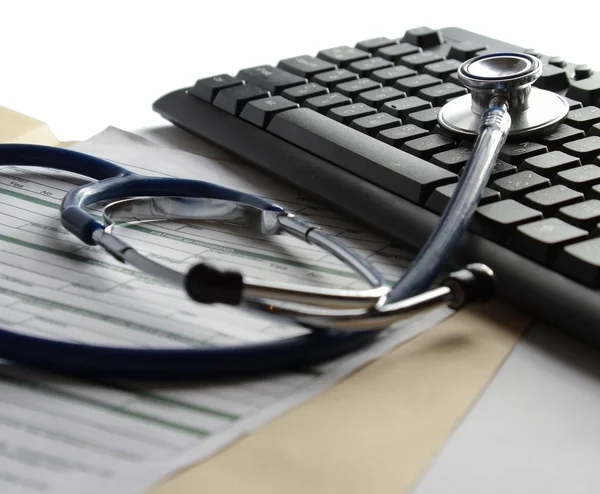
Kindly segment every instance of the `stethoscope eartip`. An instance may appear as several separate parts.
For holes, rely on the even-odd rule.
[[[468,265],[464,268],[449,274],[443,284],[451,289],[453,298],[449,306],[454,309],[459,309],[468,304],[484,302],[494,297],[496,292],[496,278],[493,271],[487,265],[480,263],[474,263]]]

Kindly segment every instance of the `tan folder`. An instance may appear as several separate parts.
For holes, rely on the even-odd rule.
[[[498,301],[483,306],[461,311],[439,325],[397,348],[381,359],[365,367],[334,387],[268,424],[260,430],[244,438],[215,456],[183,472],[152,490],[151,494],[226,493],[265,494],[343,493],[352,494],[406,493],[419,480],[457,425],[465,416],[514,347],[530,321],[529,317]],[[0,107],[0,141],[60,145],[46,124],[7,109]]]

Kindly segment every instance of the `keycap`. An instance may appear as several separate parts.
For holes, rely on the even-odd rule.
[[[577,80],[581,80],[586,79],[592,76],[593,75],[593,71],[591,67],[589,65],[585,64],[580,64],[575,67],[574,72],[574,78]]]
[[[496,163],[492,169],[490,176],[490,183],[497,179],[503,178],[517,173],[517,167],[498,159]],[[464,171],[464,167],[461,171]]]
[[[510,234],[517,226],[542,219],[542,213],[511,199],[507,199],[494,202],[490,204],[478,207],[470,225],[470,230],[498,243],[507,243]]]
[[[423,204],[436,187],[457,181],[456,175],[428,162],[390,146],[384,145],[380,142],[315,112],[302,108],[280,113],[274,116],[267,130],[297,146],[388,190],[410,201]]]
[[[539,78],[535,81],[534,86],[551,91],[556,91],[568,88],[569,86],[569,76],[565,70],[556,66],[547,64],[543,64],[542,68],[542,72]]]
[[[417,53],[405,56],[400,58],[399,63],[412,69],[421,70],[425,66],[432,63],[444,60],[445,58],[437,53],[424,51],[424,52]]]
[[[531,192],[550,186],[550,182],[548,179],[530,171],[522,171],[496,180],[491,183],[490,187],[496,189],[502,194],[503,198],[507,198],[518,199]]]
[[[296,103],[301,103],[307,99],[313,97],[323,95],[328,93],[328,89],[316,83],[312,82],[310,83],[286,89],[282,92],[282,96]]]
[[[373,54],[379,49],[383,47],[391,45],[396,44],[396,42],[386,37],[378,37],[356,43],[356,48],[366,52],[369,52]]]
[[[511,234],[508,245],[513,250],[543,264],[551,264],[565,245],[583,240],[588,236],[588,232],[573,226],[557,218],[547,218],[538,221],[518,226],[515,231]]]
[[[345,69],[340,69],[331,71],[317,74],[311,79],[315,82],[321,85],[327,87],[330,91],[338,84],[358,79],[358,75],[352,72]]]
[[[566,119],[566,123],[576,128],[586,131],[593,125],[600,122],[600,108],[593,106],[587,106],[582,108],[570,111]]]
[[[394,45],[388,46],[377,50],[376,55],[383,58],[391,61],[396,64],[402,57],[412,54],[418,53],[422,51],[422,48],[406,43],[399,43]]]
[[[581,102],[565,97],[564,98],[567,102],[569,106],[569,111],[572,111],[578,109],[583,108],[583,106]]]
[[[462,82],[459,79],[457,75],[457,73],[453,73],[449,75],[446,80],[447,82],[451,82],[457,85],[462,86],[463,86]]]
[[[198,80],[189,92],[194,96],[207,102],[212,103],[219,91],[224,89],[239,85],[240,85],[244,82],[240,79],[226,74],[222,74],[215,76]]]
[[[533,48],[528,48],[524,50],[524,53],[535,57],[537,58],[541,58],[541,54],[540,53],[537,49]]]
[[[548,152],[548,150],[546,146],[533,142],[512,143],[512,142],[504,145],[501,149],[499,156],[502,160],[518,166],[527,158]]]
[[[416,96],[420,90],[437,85],[442,84],[442,80],[427,74],[420,74],[413,76],[400,79],[395,82],[393,86],[411,96]]]
[[[564,143],[585,137],[584,131],[566,124],[561,124],[554,132],[540,136],[537,139],[540,143],[547,146],[551,150],[556,150],[561,147]]]
[[[418,97],[431,102],[435,106],[441,106],[451,99],[467,94],[468,91],[463,87],[450,83],[445,83],[423,89],[418,92]]]
[[[339,93],[333,93],[319,96],[307,99],[303,104],[305,107],[325,115],[333,108],[350,104],[353,103],[351,99]]]
[[[474,41],[464,41],[451,46],[448,56],[449,58],[453,58],[461,62],[467,61],[471,58],[475,57],[478,52],[488,49],[488,46],[480,42]]]
[[[317,74],[324,72],[335,70],[337,67],[331,63],[309,55],[303,55],[295,57],[282,60],[278,63],[278,67],[292,73],[305,78],[310,79]]]
[[[368,77],[373,72],[380,69],[392,67],[393,63],[390,61],[380,57],[372,57],[349,64],[348,67],[349,70],[357,73],[361,77]]]
[[[253,100],[269,97],[270,93],[266,90],[253,84],[247,83],[248,84],[238,85],[220,90],[213,103],[217,107],[233,115],[238,115],[246,103]]]
[[[376,137],[380,140],[397,148],[401,148],[404,143],[410,140],[425,136],[430,133],[426,130],[414,125],[409,124],[407,125],[403,125],[385,130],[379,132],[379,133]]]
[[[428,48],[440,45],[443,41],[442,34],[438,31],[424,26],[407,30],[404,35],[403,41],[423,48]]]
[[[405,123],[409,124],[413,124],[431,131],[436,125],[438,121],[438,116],[440,109],[439,107],[436,107],[412,113],[411,112],[406,119]]]
[[[563,185],[555,185],[525,195],[522,200],[523,204],[527,205],[542,212],[545,217],[554,216],[561,207],[584,201],[584,196],[582,193],[569,188]]]
[[[457,147],[459,148],[450,149],[440,153],[434,154],[431,160],[431,162],[450,171],[457,173],[467,162],[471,154],[471,149],[467,147]]]
[[[376,108],[379,109],[384,103],[406,97],[406,93],[389,86],[381,88],[363,92],[357,96],[356,101],[364,103]]]
[[[377,114],[355,119],[351,122],[350,127],[366,134],[374,137],[381,131],[395,127],[400,126],[402,121],[386,113],[379,113]]]
[[[600,167],[593,165],[585,165],[557,173],[554,182],[559,184],[563,184],[571,188],[586,193],[592,186],[600,183]]]
[[[273,94],[280,94],[283,90],[293,86],[304,84],[307,80],[303,78],[279,68],[268,65],[263,65],[255,67],[240,70],[237,77],[245,80],[245,81],[253,83],[267,90]]]
[[[370,76],[371,79],[381,83],[385,86],[391,85],[397,80],[403,78],[412,76],[417,74],[417,71],[408,68],[403,66],[395,66],[393,67],[387,68],[374,71]]]
[[[350,98],[355,99],[361,92],[379,88],[383,85],[368,78],[362,78],[355,81],[351,81],[340,84],[336,86],[335,90],[340,93]]]
[[[567,63],[562,57],[558,56],[552,56],[548,61],[549,64],[558,67],[563,68],[567,66]]]
[[[299,105],[288,100],[280,96],[273,96],[269,98],[254,100],[247,103],[241,112],[240,117],[260,127],[266,127],[274,115],[279,112],[299,107]]]
[[[401,149],[420,158],[428,159],[434,154],[451,149],[455,147],[454,141],[438,134],[431,134],[426,136],[405,142]]]
[[[577,227],[588,231],[592,231],[600,221],[600,200],[595,199],[591,199],[560,208],[556,216],[561,219]]]
[[[600,156],[600,136],[591,136],[585,138],[565,143],[562,148],[565,152],[579,158],[583,164],[589,164],[593,163],[596,157]]]
[[[556,270],[584,284],[594,287],[600,286],[600,238],[589,239],[569,245],[562,249],[559,254],[554,266]]]
[[[355,104],[341,106],[331,109],[327,114],[327,116],[348,126],[354,119],[370,115],[377,113],[375,109],[363,103],[357,103]]]
[[[554,177],[558,172],[576,167],[581,166],[581,162],[578,158],[568,155],[561,151],[552,151],[547,153],[531,157],[524,160],[520,168],[522,170],[530,170],[540,175],[550,178]]]
[[[350,64],[350,63],[370,57],[369,53],[359,49],[346,46],[341,46],[337,47],[319,51],[317,57],[319,58],[343,68]]]
[[[415,112],[432,108],[432,104],[429,102],[415,96],[412,96],[388,102],[382,106],[381,110],[404,120],[408,117],[408,115]]]
[[[449,59],[429,64],[424,66],[423,72],[437,78],[444,80],[449,76],[457,71],[461,64],[461,62],[457,60],[452,59]]]
[[[441,215],[446,207],[456,188],[457,184],[449,184],[437,188],[431,195],[425,206],[428,209]],[[486,187],[479,202],[479,205],[489,204],[500,200],[500,193]]]
[[[589,129],[588,134],[592,136],[600,136],[600,123],[594,125]]]

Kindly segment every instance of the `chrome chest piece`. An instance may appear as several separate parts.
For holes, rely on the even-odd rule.
[[[439,123],[453,133],[469,136],[477,135],[483,113],[488,109],[493,98],[499,96],[508,102],[508,111],[512,119],[510,137],[525,138],[543,132],[549,132],[565,118],[569,110],[568,102],[558,94],[532,87],[533,83],[538,79],[542,71],[542,64],[536,57],[519,53],[497,53],[476,57],[462,64],[458,71],[458,77],[461,82],[472,93],[450,101],[439,112]]]

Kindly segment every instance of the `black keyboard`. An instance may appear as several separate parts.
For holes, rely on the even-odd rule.
[[[479,261],[492,266],[498,277],[500,294],[526,311],[600,346],[600,133],[600,77],[587,66],[570,63],[557,56],[549,56],[456,28],[441,29],[415,28],[397,40],[383,37],[319,51],[316,55],[297,55],[274,64],[243,69],[235,76],[225,74],[199,79],[193,86],[174,91],[154,102],[154,110],[176,125],[229,150],[252,165],[270,173],[350,215],[394,241],[416,249],[422,246],[449,200],[473,143],[451,136],[437,125],[438,109],[449,100],[467,93],[455,75],[461,62],[483,53],[512,51],[532,53],[543,61],[543,73],[535,85],[567,97],[571,110],[566,120],[556,131],[533,142],[509,142],[503,148],[477,212],[452,261],[458,265]]]

